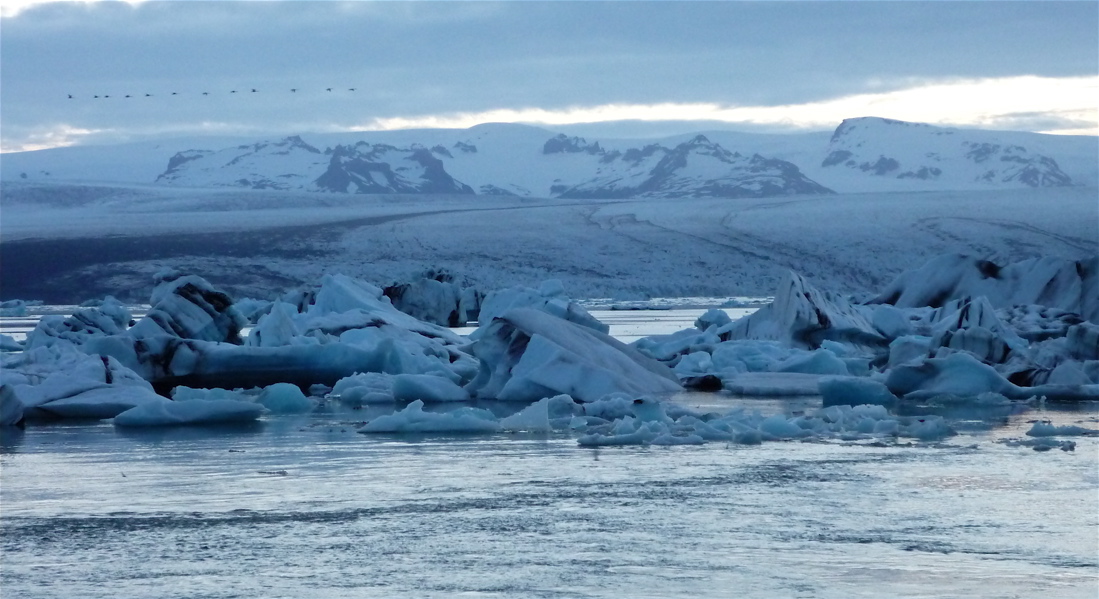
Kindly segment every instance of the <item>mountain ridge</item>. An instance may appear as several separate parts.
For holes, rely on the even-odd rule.
[[[1095,138],[950,128],[869,116],[843,120],[831,134],[766,134],[711,131],[652,139],[588,139],[526,125],[490,122],[465,129],[426,129],[402,131],[291,135],[275,139],[202,147],[202,139],[168,153],[169,142],[131,144],[124,146],[63,148],[5,155],[0,165],[0,179],[111,181],[189,187],[231,187],[347,193],[444,193],[579,198],[660,197],[759,197],[875,191],[968,190],[1057,186],[1095,186],[1099,181]]]

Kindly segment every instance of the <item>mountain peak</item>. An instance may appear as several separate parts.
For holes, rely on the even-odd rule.
[[[875,117],[845,119],[835,131],[829,143],[829,152],[820,166],[834,171],[845,170],[880,178],[937,181],[955,188],[981,188],[989,184],[1034,187],[1069,186],[1075,184],[1051,157],[1031,151],[1019,144],[1006,142],[1013,134],[988,131],[955,129]]]
[[[850,134],[857,130],[870,130],[883,127],[912,128],[921,128],[932,129],[937,128],[929,124],[912,122],[873,116],[857,117],[844,119],[834,132],[831,140],[834,142],[845,136]]]
[[[575,136],[569,137],[563,134],[560,134],[546,141],[543,147],[543,154],[570,153],[585,153],[593,155],[602,155],[604,151],[598,142],[589,144],[585,138]]]

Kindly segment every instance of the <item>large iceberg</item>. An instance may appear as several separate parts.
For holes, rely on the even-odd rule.
[[[724,340],[733,339],[776,340],[797,347],[816,349],[826,340],[880,348],[889,342],[872,323],[872,311],[861,306],[855,305],[842,298],[816,289],[797,274],[789,271],[777,290],[773,302],[754,313],[722,328],[719,333]]]
[[[426,322],[449,327],[465,326],[469,320],[477,320],[483,295],[472,287],[463,288],[456,283],[453,275],[445,270],[429,270],[416,280],[406,283],[395,283],[384,288],[383,293],[392,303],[395,308]]]
[[[506,400],[530,401],[565,393],[581,401],[594,401],[613,392],[645,394],[677,391],[680,387],[674,374],[666,367],[600,331],[532,308],[513,308],[480,328],[481,334],[472,347],[473,354],[480,362],[478,375],[466,388],[476,397]]]
[[[520,286],[495,291],[487,295],[482,302],[479,314],[480,328],[471,336],[476,339],[482,335],[482,330],[496,318],[515,308],[527,308],[541,311],[578,325],[586,327],[604,334],[609,333],[609,327],[595,318],[574,301],[567,296],[559,280],[547,280],[537,290]]]
[[[920,268],[902,273],[871,302],[890,304],[903,308],[928,306],[939,307],[949,301],[969,297],[984,296],[995,308],[1006,308],[1019,305],[1039,305],[1073,312],[1094,323],[1099,323],[1099,256],[1077,261],[1049,257],[1033,258],[1005,265],[999,265],[989,260],[958,254],[937,257]]]
[[[38,347],[4,362],[4,387],[22,406],[26,416],[40,418],[109,418],[134,407],[162,400],[147,381],[112,357],[86,354],[79,351],[69,342],[60,342],[52,346]]]

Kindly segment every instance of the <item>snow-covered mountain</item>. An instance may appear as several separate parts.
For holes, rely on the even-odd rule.
[[[935,182],[958,189],[987,187],[991,185],[1013,187],[1052,187],[1074,185],[1073,178],[1062,170],[1055,158],[1047,154],[1024,146],[1025,141],[1019,134],[964,130],[878,118],[846,119],[835,131],[828,144],[827,154],[819,166],[823,169],[845,171],[856,176]]]
[[[2,155],[0,180],[117,182],[203,188],[239,188],[359,193],[435,193],[577,198],[761,197],[840,192],[987,190],[1058,186],[1099,186],[1099,145],[1094,137],[944,128],[871,117],[845,120],[833,133],[763,134],[711,131],[651,140],[586,139],[519,124],[483,124],[471,128],[308,134],[264,141],[223,139],[166,140],[114,146],[64,148]]]
[[[241,145],[216,151],[204,150],[188,150],[179,152],[169,159],[167,169],[156,178],[156,182],[191,187],[205,187],[215,180],[223,182],[218,186],[236,186],[257,189],[298,189],[309,182],[309,173],[324,167],[331,158],[305,142],[297,135],[274,142],[263,142]]]
[[[320,150],[298,136],[211,152],[190,150],[171,157],[167,170],[156,179],[159,183],[197,187],[223,187],[363,193],[428,193],[509,195],[578,198],[767,197],[781,195],[833,193],[828,189],[804,176],[794,164],[782,160],[732,152],[700,134],[671,148],[657,143],[621,149],[605,149],[598,143],[559,134],[536,144],[530,138],[521,149],[504,154],[479,151],[485,140],[483,135],[430,146],[415,142],[405,147],[364,141]],[[506,126],[486,128],[492,139],[516,133]],[[533,181],[530,173],[542,173]]]
[[[804,176],[793,163],[773,158],[765,158],[757,154],[746,156],[729,151],[701,134],[670,149],[655,143],[639,149],[604,151],[597,143],[589,145],[581,138],[566,138],[562,135],[547,142],[544,151],[548,153],[560,151],[583,152],[600,158],[594,178],[562,191],[559,196],[572,198],[679,197],[764,197],[801,194],[825,194],[833,191]]]

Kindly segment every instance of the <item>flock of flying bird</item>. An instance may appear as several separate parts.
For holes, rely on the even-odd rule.
[[[146,93],[141,96],[128,94],[116,97],[130,98],[135,97],[154,97],[154,94]],[[105,95],[93,95],[92,99],[105,99],[110,98],[113,96],[104,94]],[[251,87],[247,93],[259,93],[259,90]],[[77,97],[72,94],[67,94],[68,99],[77,99]],[[207,96],[211,95],[210,92],[204,91],[200,93],[203,96]],[[288,90],[292,93],[298,92],[298,88],[292,88]],[[325,88],[325,92],[333,92],[333,87]],[[230,90],[228,94],[237,94],[239,90]],[[182,95],[177,92],[171,92],[169,95],[173,96]],[[347,91],[351,92],[355,92],[357,88],[347,88]]]

